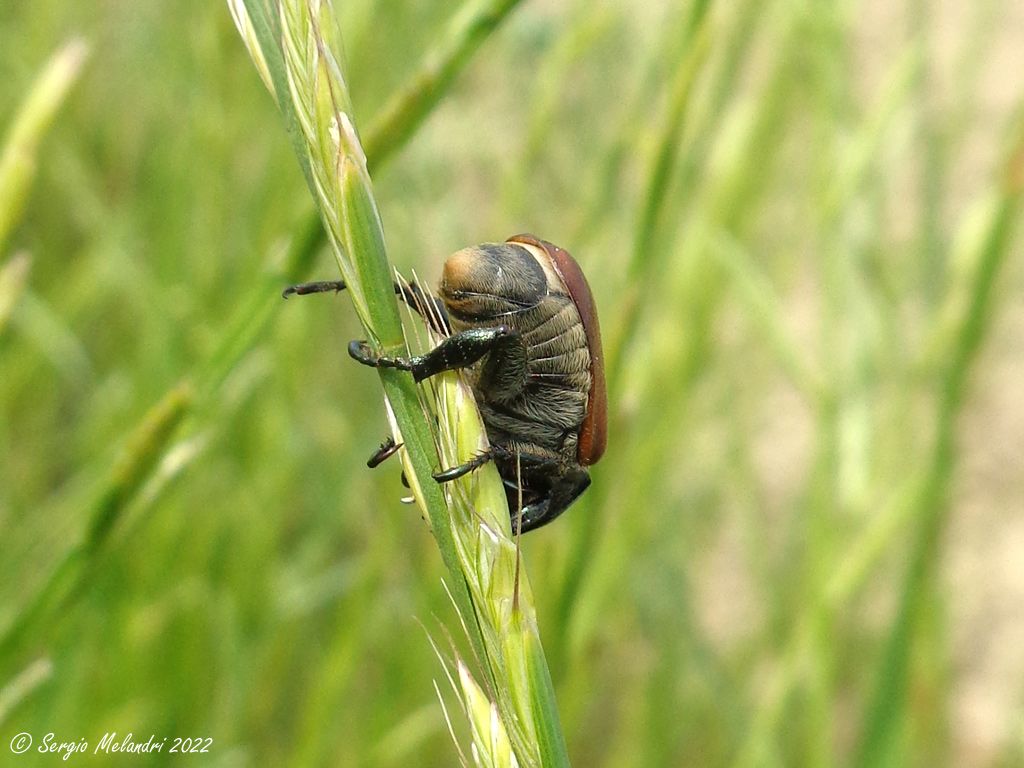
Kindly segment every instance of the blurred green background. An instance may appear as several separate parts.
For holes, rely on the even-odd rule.
[[[375,169],[375,187],[394,264],[432,284],[446,256],[461,247],[529,230],[570,250],[588,273],[601,314],[610,367],[611,443],[590,490],[568,515],[523,542],[571,758],[576,766],[1024,766],[1024,248],[1014,234],[1024,173],[1024,8],[1013,2],[924,2],[527,0],[487,39],[409,142]],[[77,35],[92,52],[33,156],[38,171],[22,202],[1,185],[0,212],[17,217],[0,253],[0,765],[52,765],[59,757],[9,752],[16,733],[91,744],[75,764],[126,765],[141,761],[91,753],[104,733],[213,738],[207,755],[149,755],[150,764],[343,766],[452,765],[458,760],[432,685],[443,673],[426,636],[460,635],[434,544],[416,508],[402,505],[397,464],[370,473],[363,464],[386,431],[378,378],[350,361],[344,347],[360,331],[347,300],[325,296],[283,303],[279,291],[291,280],[338,276],[328,253],[300,275],[287,274],[285,253],[313,207],[280,120],[221,2],[38,2],[0,4],[0,128],[10,155],[11,130],[49,56]],[[458,2],[337,1],[358,121],[365,128],[449,33]]]

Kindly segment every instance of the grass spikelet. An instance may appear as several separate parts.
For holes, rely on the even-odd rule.
[[[524,765],[568,765],[546,662],[541,647],[532,591],[525,571],[519,567],[519,549],[510,520],[503,483],[493,465],[488,465],[446,486],[453,537],[482,630],[486,662],[496,683],[495,698]],[[475,456],[487,447],[486,438],[470,390],[452,373],[437,379],[436,394],[439,406],[442,465],[451,467]]]
[[[497,708],[486,696],[474,680],[467,666],[460,660],[458,664],[458,674],[464,697],[464,701],[473,736],[473,756],[476,764],[482,768],[516,768],[517,762]]]

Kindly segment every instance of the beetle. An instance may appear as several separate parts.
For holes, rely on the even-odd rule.
[[[588,468],[601,458],[607,445],[607,400],[600,330],[593,294],[579,265],[566,250],[528,234],[519,234],[502,243],[486,243],[461,249],[446,260],[436,297],[426,295],[418,286],[395,283],[395,293],[446,338],[422,356],[392,357],[377,355],[364,340],[350,343],[349,354],[363,365],[410,371],[417,382],[445,371],[462,369],[475,396],[490,444],[488,449],[460,465],[433,474],[437,482],[450,482],[493,460],[506,487],[510,510],[518,509],[521,491],[522,507],[518,521],[513,511],[513,528],[525,532],[546,525],[566,510],[591,484]],[[344,289],[341,280],[300,284],[285,290],[284,297]],[[389,438],[367,463],[375,467],[399,448]]]

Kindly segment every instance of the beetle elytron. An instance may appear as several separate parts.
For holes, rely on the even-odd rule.
[[[501,243],[487,243],[459,250],[446,261],[436,298],[424,295],[416,286],[394,285],[397,294],[447,338],[424,355],[408,358],[378,356],[364,341],[352,341],[349,355],[362,364],[411,371],[417,382],[447,370],[464,369],[486,428],[490,449],[461,465],[433,475],[439,483],[453,480],[493,460],[504,482],[515,529],[529,531],[552,521],[572,504],[591,484],[587,467],[603,457],[607,435],[607,402],[599,324],[592,293],[576,261],[563,249],[524,233]],[[342,281],[305,283],[286,289],[284,296],[342,290]],[[367,463],[374,467],[397,449],[387,440]],[[521,486],[523,508],[520,520],[515,520]]]

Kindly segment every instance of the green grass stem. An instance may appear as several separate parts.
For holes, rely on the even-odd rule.
[[[522,765],[565,766],[567,759],[549,675],[539,641],[528,583],[519,568],[518,547],[513,543],[502,483],[493,467],[474,473],[467,482],[472,486],[464,498],[457,498],[462,482],[450,500],[430,475],[439,459],[430,414],[409,372],[378,368],[394,432],[412,491],[428,519],[450,578],[450,592],[477,657],[485,661],[484,672]],[[275,45],[269,49],[262,46],[256,60],[268,63],[282,112],[294,111],[302,141],[295,151],[308,155],[310,184],[347,289],[373,347],[383,355],[409,354],[392,285],[380,216],[374,199],[366,159],[357,134],[341,61],[334,57],[330,40],[336,23],[326,3],[280,3]],[[480,451],[485,433],[468,391],[449,378],[442,397],[449,409],[441,422],[442,434],[460,434],[454,449],[440,451],[448,466],[468,459]],[[274,74],[279,54],[289,89],[287,102]],[[267,20],[249,16],[258,40],[266,36],[258,31]],[[250,25],[240,26],[243,36]]]

